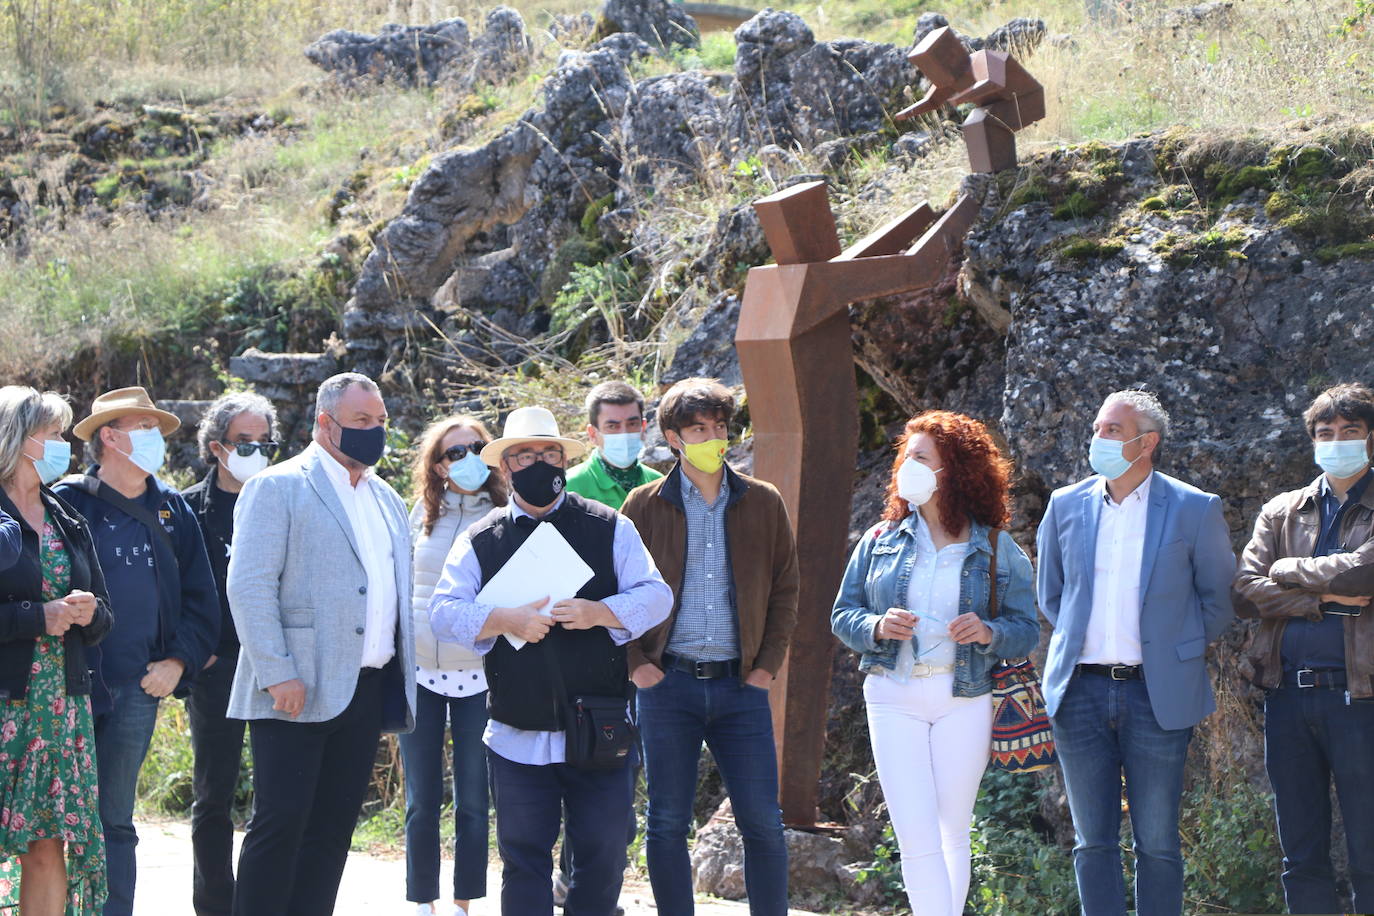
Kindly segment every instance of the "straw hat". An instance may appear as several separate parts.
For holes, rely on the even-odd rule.
[[[578,440],[562,437],[559,432],[555,417],[548,409],[540,407],[524,407],[513,410],[507,417],[502,436],[486,444],[481,451],[480,457],[488,466],[498,467],[504,450],[526,443],[544,444],[555,442],[563,446],[566,458],[573,459],[586,453],[586,445]]]
[[[181,421],[174,415],[156,407],[144,388],[136,386],[114,390],[101,395],[93,401],[90,415],[77,424],[72,431],[81,441],[88,441],[97,429],[121,417],[132,414],[150,414],[157,417],[162,435],[168,436],[180,427]]]

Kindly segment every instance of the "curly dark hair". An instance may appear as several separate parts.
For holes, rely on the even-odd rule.
[[[961,520],[969,517],[991,528],[1005,528],[1010,524],[1009,494],[1012,463],[1001,454],[995,441],[983,423],[967,416],[949,411],[933,410],[922,413],[908,421],[895,446],[896,452],[887,486],[883,519],[896,524],[910,514],[910,504],[897,493],[897,472],[904,461],[909,440],[918,433],[925,433],[932,438],[943,460],[935,497],[940,514],[946,525],[961,524]]]

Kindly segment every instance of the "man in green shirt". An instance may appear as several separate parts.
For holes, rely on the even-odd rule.
[[[618,511],[631,489],[662,477],[661,473],[640,463],[638,459],[643,448],[644,398],[636,389],[622,381],[608,381],[596,385],[587,395],[586,406],[589,420],[586,433],[594,449],[589,458],[567,472],[566,488],[584,497],[596,500]]]

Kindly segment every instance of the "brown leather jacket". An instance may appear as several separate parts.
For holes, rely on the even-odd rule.
[[[1280,653],[1287,620],[1294,617],[1320,619],[1320,595],[1328,591],[1331,579],[1340,572],[1374,562],[1374,485],[1367,486],[1359,503],[1347,510],[1341,525],[1342,543],[1353,550],[1324,557],[1312,557],[1320,530],[1319,478],[1305,488],[1288,492],[1269,501],[1261,510],[1252,537],[1244,551],[1232,591],[1238,617],[1258,617],[1261,621],[1249,651],[1256,685],[1266,688],[1278,687],[1282,676]],[[1343,620],[1347,682],[1351,697],[1374,697],[1374,607],[1369,607],[1359,616]]]
[[[770,483],[738,474],[727,465],[724,485],[727,489],[726,529],[732,578],[732,593],[737,612],[742,678],[756,667],[776,675],[784,661],[797,615],[799,576],[794,538],[782,497]],[[632,520],[662,575],[674,592],[674,605],[668,619],[628,645],[628,663],[631,671],[648,661],[661,667],[661,656],[671,634],[680,605],[680,593],[687,552],[686,516],[682,507],[680,465],[663,478],[638,487],[630,493],[620,512]]]

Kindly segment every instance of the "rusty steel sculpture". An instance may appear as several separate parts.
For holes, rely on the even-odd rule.
[[[964,195],[940,215],[924,201],[842,252],[824,182],[810,182],[761,199],[754,206],[777,264],[750,269],[735,340],[754,431],[755,474],[777,485],[785,501],[796,533],[801,573],[800,607],[788,658],[772,691],[774,726],[781,773],[780,803],[786,824],[812,826],[817,820],[818,782],[824,746],[833,642],[828,617],[844,566],[852,483],[858,448],[857,392],[847,307],[850,303],[932,287],[941,278],[977,214],[978,202]],[[1014,58],[998,50],[969,53],[949,28],[930,33],[908,56],[932,85],[922,100],[896,116],[902,120],[951,105],[974,104],[962,127],[974,172],[998,171],[1016,165],[1015,132],[1045,116],[1044,91]]]

